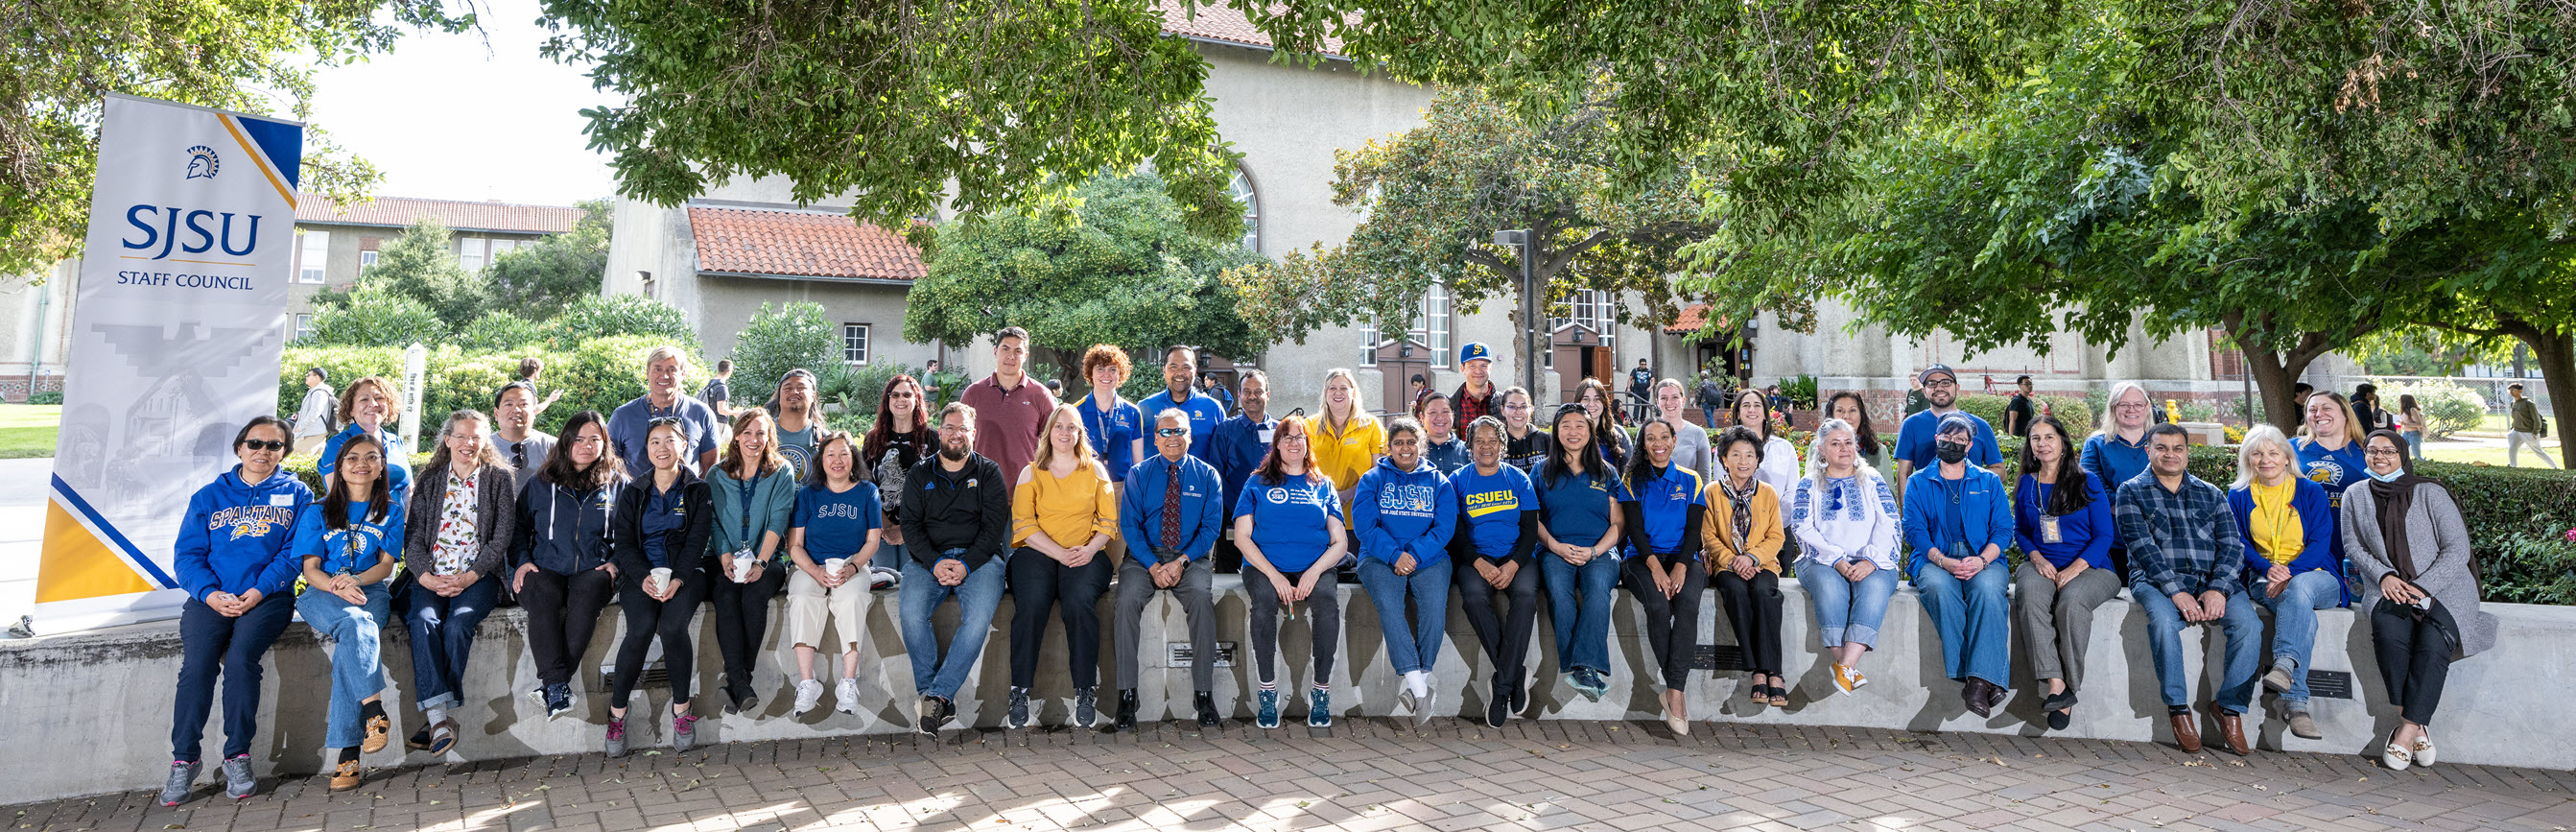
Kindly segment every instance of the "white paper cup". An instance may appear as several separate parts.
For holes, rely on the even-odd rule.
[[[826,560],[823,564],[824,572],[828,575],[838,575],[841,570],[847,565],[848,561],[844,558],[832,558]]]
[[[737,583],[746,582],[749,578],[751,571],[755,564],[753,559],[746,557],[736,557],[733,562],[733,578]]]
[[[649,578],[654,592],[662,592],[667,590],[673,570],[666,567],[658,567],[651,570]]]

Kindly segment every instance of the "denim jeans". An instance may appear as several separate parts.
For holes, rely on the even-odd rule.
[[[2296,663],[2290,674],[2294,686],[2279,696],[2284,706],[2293,711],[2304,710],[2310,698],[2307,682],[2317,625],[2315,611],[2335,608],[2341,604],[2342,581],[2336,574],[2320,568],[2294,574],[2278,598],[2270,597],[2266,583],[2256,582],[2248,593],[2273,610],[2273,634],[2270,647],[2275,664],[2286,658]]]
[[[486,575],[454,597],[443,597],[425,587],[416,585],[410,593],[406,619],[413,662],[416,705],[423,709],[456,707],[461,704],[461,683],[478,626],[494,606],[503,579]]]
[[[387,581],[362,587],[366,603],[359,606],[327,591],[311,587],[296,599],[296,608],[310,627],[335,642],[331,663],[331,689],[326,726],[326,748],[345,748],[360,745],[365,733],[360,718],[361,701],[382,691],[387,686],[380,655],[381,632],[391,607]]]
[[[1420,565],[1408,576],[1399,576],[1384,560],[1362,559],[1357,568],[1359,578],[1378,613],[1391,664],[1399,674],[1433,669],[1443,642],[1454,563],[1448,557],[1426,565]],[[1406,602],[1410,595],[1415,615],[1408,625]]]
[[[2241,591],[2229,596],[2224,616],[2218,623],[2226,631],[2221,686],[2212,698],[2217,706],[2240,716],[2250,710],[2259,658],[2260,620],[2254,611],[2252,599]],[[2182,634],[2185,623],[2170,597],[2142,581],[2131,584],[2132,599],[2148,617],[2151,653],[2161,685],[2161,698],[2169,708],[2189,705],[2190,690],[2182,656]]]
[[[1816,625],[1825,648],[1831,650],[1847,643],[1856,643],[1873,650],[1891,598],[1898,586],[1894,570],[1879,568],[1856,584],[1846,579],[1830,565],[1802,559],[1797,565],[1797,579],[1810,597],[1816,616]]]
[[[239,617],[226,617],[193,597],[184,603],[180,620],[183,651],[173,710],[172,759],[195,762],[200,760],[202,733],[213,705],[220,675],[225,736],[223,759],[247,754],[255,736],[261,697],[264,655],[292,619],[295,608],[291,597],[267,597]]]
[[[2400,433],[2408,444],[2410,459],[2422,459],[2422,452],[2423,432],[2419,430],[2411,430]]]
[[[1921,604],[1933,623],[1943,646],[1945,677],[1963,682],[1971,676],[2008,689],[2010,682],[2010,633],[2009,568],[1999,561],[1982,568],[1975,576],[1963,582],[1946,570],[1927,563],[1914,577]]]
[[[902,636],[910,659],[917,690],[922,695],[952,699],[978,661],[1003,592],[1007,558],[997,555],[970,572],[958,586],[942,586],[928,569],[911,560],[905,561],[899,598]],[[960,623],[943,656],[931,621],[938,605],[954,596],[960,607]]]
[[[1559,654],[1559,673],[1566,673],[1578,668],[1608,671],[1608,628],[1612,593],[1620,577],[1620,559],[1613,554],[1600,555],[1578,567],[1549,552],[1538,556]]]

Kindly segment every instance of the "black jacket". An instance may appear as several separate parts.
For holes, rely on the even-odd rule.
[[[599,567],[611,558],[611,509],[623,483],[586,491],[556,486],[536,476],[516,495],[517,519],[510,560],[510,569],[532,562],[553,574],[568,576]]]
[[[1012,490],[998,464],[979,454],[970,455],[961,471],[948,473],[936,453],[925,456],[908,474],[901,511],[901,523],[910,556],[925,569],[935,566],[946,549],[965,549],[961,562],[971,571],[1004,551],[1013,520],[1010,502]]]
[[[653,489],[653,474],[648,472],[626,484],[616,497],[612,521],[613,560],[620,572],[620,581],[640,581],[653,568],[644,549],[643,515]],[[676,574],[687,576],[698,568],[714,523],[714,510],[711,491],[703,479],[681,467],[674,485],[683,493],[682,510],[687,519],[674,544],[666,547],[666,559]]]

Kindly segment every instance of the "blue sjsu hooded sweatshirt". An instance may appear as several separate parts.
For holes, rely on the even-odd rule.
[[[1411,552],[1418,567],[1444,560],[1449,539],[1454,532],[1457,497],[1445,474],[1426,460],[1419,461],[1411,473],[1396,468],[1391,458],[1381,458],[1375,467],[1362,474],[1353,490],[1353,522],[1362,557],[1393,564],[1401,552]]]
[[[281,468],[257,484],[243,482],[238,465],[193,494],[174,546],[178,582],[191,598],[202,602],[217,591],[240,595],[257,588],[264,597],[275,598],[290,588],[300,568],[290,549],[298,519],[308,511],[318,511],[312,492],[300,479]]]

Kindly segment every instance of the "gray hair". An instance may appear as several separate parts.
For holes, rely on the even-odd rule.
[[[1155,415],[1155,424],[1159,425],[1168,421],[1176,421],[1187,427],[1190,423],[1190,416],[1187,412],[1175,407],[1163,409]]]
[[[1807,452],[1808,477],[1816,489],[1820,490],[1825,486],[1827,465],[1822,452],[1830,438],[1837,432],[1853,435],[1857,440],[1857,429],[1851,424],[1841,419],[1827,418],[1821,423],[1814,436]],[[1865,458],[1856,458],[1854,462],[1857,471],[1871,479],[1884,479]]]
[[[2153,405],[2152,395],[2147,392],[2141,383],[2134,381],[2122,381],[2113,385],[2100,415],[2097,435],[2115,436],[2117,432],[2116,415],[2120,398],[2129,390],[2138,390],[2151,409]]]
[[[2247,488],[2254,480],[2252,461],[2256,452],[2265,446],[2275,448],[2281,452],[2290,467],[2289,476],[2297,476],[2296,468],[2298,463],[2297,455],[2287,438],[2277,427],[2264,422],[2247,431],[2239,447],[2237,473],[2230,489]]]

